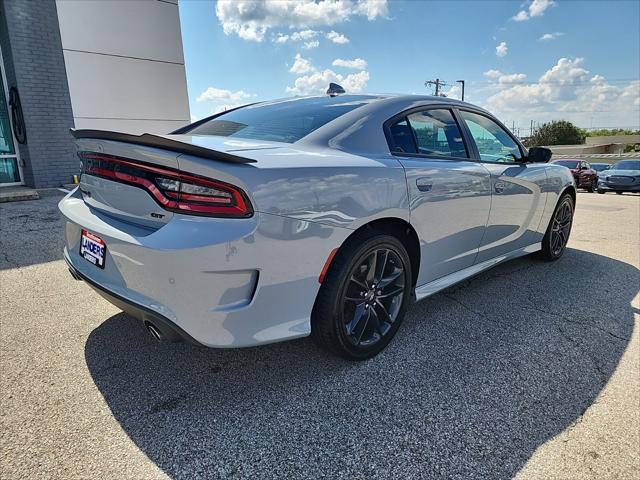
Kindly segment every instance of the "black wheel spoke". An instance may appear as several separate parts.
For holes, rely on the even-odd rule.
[[[380,320],[377,313],[375,308],[370,308],[370,321],[376,331],[381,335],[383,335],[383,329],[382,331]]]
[[[398,269],[393,272],[389,275],[381,279],[377,286],[378,286],[379,289],[383,289],[390,285],[403,274],[403,270],[398,268]]]
[[[351,320],[347,325],[347,331],[350,335],[354,333],[355,330],[361,322],[363,318],[367,315],[367,310],[365,306],[364,302],[358,305],[357,304],[355,311]]]
[[[391,291],[377,296],[378,299],[382,299],[392,297],[394,297],[404,292],[404,287],[402,286],[398,287]]]
[[[362,289],[367,290],[368,288],[368,286],[366,284],[359,280],[355,278],[356,277],[352,275],[350,281],[356,284],[362,288]]]
[[[377,250],[371,254],[369,263],[369,267],[367,271],[366,277],[366,281],[368,285],[370,285],[374,282],[375,278],[377,264],[377,260],[378,252]]]
[[[359,264],[353,267],[342,297],[344,327],[351,342],[356,345],[369,346],[379,341],[389,332],[399,312],[405,290],[405,271],[401,257],[391,248],[378,247],[363,258]]]
[[[371,313],[370,309],[366,309],[364,314],[362,315],[363,321],[359,321],[355,328],[354,335],[356,340],[356,344],[360,343],[363,335],[368,325],[370,317],[371,317]]]

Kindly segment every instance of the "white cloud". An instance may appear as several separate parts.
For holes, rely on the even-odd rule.
[[[208,102],[213,106],[210,115],[251,103],[249,99],[257,96],[254,94],[248,93],[242,90],[233,91],[214,87],[209,87],[197,97],[196,102]]]
[[[308,40],[313,38],[317,36],[320,32],[314,30],[308,29],[307,30],[297,31],[292,33],[291,36],[292,40],[296,41],[299,40]]]
[[[565,34],[562,32],[554,32],[552,33],[546,33],[542,35],[539,39],[539,41],[547,41],[554,40]]]
[[[325,93],[330,82],[338,83],[343,86],[346,92],[353,93],[359,93],[365,88],[370,77],[368,72],[363,69],[359,72],[346,75],[339,74],[330,69],[321,70],[317,68],[308,60],[297,54],[293,65],[289,72],[300,74],[305,74],[296,78],[293,85],[286,88],[286,92],[296,95],[302,95],[321,94]],[[366,62],[362,59],[357,59],[349,61],[338,59],[335,61],[346,62],[355,62],[364,69],[366,66]],[[360,68],[358,67],[349,67],[352,68]]]
[[[533,17],[542,16],[547,9],[556,3],[552,0],[533,0],[528,4],[528,8],[519,11],[512,19],[515,21],[520,22],[528,20]]]
[[[196,98],[197,102],[212,101],[216,102],[223,101],[232,101],[237,102],[237,101],[255,96],[241,90],[236,91],[232,91],[224,89],[220,89],[215,87],[208,87],[202,94]]]
[[[520,73],[515,73],[517,74],[502,75],[498,78],[498,82],[502,84],[510,84],[523,82],[526,78],[526,74]]]
[[[315,48],[319,46],[319,42],[318,40],[315,40],[311,41],[305,42],[303,46],[301,47],[304,49],[311,49]]]
[[[338,83],[349,93],[359,93],[365,88],[370,77],[368,71],[363,71],[345,76],[336,73],[328,68],[323,71],[315,71],[314,73],[296,78],[293,87],[287,87],[286,91],[295,95],[302,95],[321,94],[325,92],[330,82]]]
[[[309,60],[304,58],[298,53],[295,57],[293,66],[288,70],[292,73],[301,74],[308,73],[316,70]]]
[[[529,15],[527,11],[523,10],[520,10],[512,19],[518,22],[524,21],[529,19]]]
[[[349,43],[349,39],[344,35],[332,30],[326,34],[326,38],[333,42],[333,43],[340,44],[344,44]]]
[[[281,27],[296,28],[307,28],[315,26],[330,26],[347,21],[356,16],[364,16],[370,21],[388,16],[388,9],[387,0],[258,0],[218,0],[216,7],[216,15],[223,28],[225,34],[236,34],[245,40],[262,42],[269,29]]]
[[[508,48],[507,43],[503,41],[504,42],[502,42],[496,46],[495,51],[496,49],[496,54],[498,57],[502,57],[506,56],[508,52]]]
[[[506,83],[495,85],[499,90],[487,99],[486,104],[488,109],[500,115],[506,115],[528,126],[529,120],[546,121],[557,119],[566,119],[583,126],[588,125],[596,113],[599,125],[629,125],[629,118],[638,118],[640,106],[640,81],[634,81],[624,85],[612,85],[601,75],[592,75],[584,66],[584,58],[569,59],[561,57],[556,64],[541,75],[537,82],[513,85]]]
[[[501,76],[503,74],[498,70],[491,69],[491,70],[486,71],[482,74],[485,76],[489,78],[497,78]]]
[[[276,37],[273,39],[274,43],[282,44],[286,43],[289,39],[290,38],[289,35],[278,33]]]
[[[450,87],[450,89],[443,92],[446,97],[458,100],[462,99],[461,98],[461,89],[460,85],[454,85]]]
[[[357,58],[352,60],[336,59],[332,62],[332,65],[345,68],[350,68],[354,69],[363,70],[367,68],[367,62],[361,58]]]

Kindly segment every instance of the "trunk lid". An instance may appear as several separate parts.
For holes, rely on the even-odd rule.
[[[156,167],[182,173],[180,166],[179,157],[184,155],[206,158],[212,169],[221,174],[215,179],[234,184],[227,171],[234,168],[224,168],[256,162],[247,156],[252,150],[278,149],[286,145],[277,142],[259,141],[222,137],[179,135],[132,135],[115,132],[92,130],[76,130],[72,132],[76,140],[77,149],[80,154],[87,152],[129,160],[152,168]],[[87,173],[87,161],[90,165],[94,160],[85,157],[79,188],[85,203],[97,212],[153,230],[160,228],[172,219],[174,212],[166,209],[141,185],[132,185]]]

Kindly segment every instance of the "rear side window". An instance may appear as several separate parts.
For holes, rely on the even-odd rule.
[[[440,156],[466,158],[468,157],[460,130],[451,112],[445,109],[432,109],[413,113],[392,125],[389,129],[391,140],[390,148],[393,152],[419,154],[431,156]]]
[[[182,133],[190,135],[208,135],[292,143],[297,141],[331,121],[365,104],[362,96],[357,97],[358,102],[348,96],[335,96],[297,99],[251,105],[223,114]]]

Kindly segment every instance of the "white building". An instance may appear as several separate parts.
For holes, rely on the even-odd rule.
[[[69,182],[79,168],[69,128],[85,128],[115,130],[133,133],[167,133],[190,122],[180,23],[177,0],[40,0],[36,1],[4,0],[0,5],[0,42],[2,81],[0,100],[0,185],[26,184],[37,187],[57,186]],[[16,106],[16,98],[20,98],[21,108]]]

